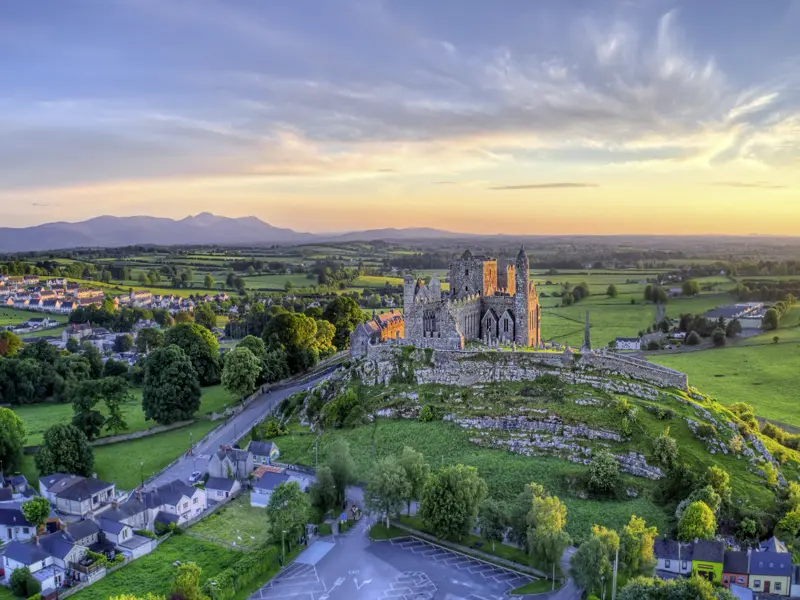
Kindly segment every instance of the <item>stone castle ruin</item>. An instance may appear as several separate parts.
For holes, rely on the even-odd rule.
[[[521,248],[514,263],[489,257],[475,256],[468,250],[450,266],[449,280],[450,292],[442,292],[441,283],[435,274],[428,283],[409,275],[404,278],[404,300],[403,331],[395,330],[395,340],[405,345],[442,350],[462,350],[469,341],[482,342],[488,346],[499,344],[539,347],[541,343],[539,299],[535,287],[530,278],[530,264],[525,251]],[[380,324],[368,322],[355,330],[351,336],[351,354],[355,357],[365,356],[370,344],[388,341],[385,336],[376,335]]]

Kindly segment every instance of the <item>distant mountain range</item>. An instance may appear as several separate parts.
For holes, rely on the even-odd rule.
[[[255,217],[230,218],[205,213],[178,220],[146,216],[124,217],[103,216],[76,223],[58,222],[23,228],[0,228],[0,252],[6,253],[51,250],[85,247],[118,247],[141,244],[165,246],[176,245],[289,245],[329,241],[344,242],[378,240],[417,240],[468,237],[467,235],[427,228],[369,230],[339,234],[310,234],[273,226]]]

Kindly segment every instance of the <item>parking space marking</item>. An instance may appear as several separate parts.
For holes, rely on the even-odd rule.
[[[405,572],[395,578],[389,589],[384,590],[380,598],[385,599],[408,600],[432,600],[438,589],[424,572]]]

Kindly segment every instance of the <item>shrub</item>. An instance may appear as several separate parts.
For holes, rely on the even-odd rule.
[[[692,331],[686,338],[686,344],[690,346],[696,346],[700,344],[701,340],[700,336],[696,331]]]
[[[29,598],[34,597],[42,598],[40,594],[41,590],[41,586],[40,582],[31,576],[27,581],[26,592]]]
[[[421,409],[418,418],[420,422],[429,422],[435,420],[435,414],[434,410],[431,406],[426,404]]]
[[[92,560],[94,565],[101,566],[105,565],[108,561],[107,557],[103,554],[97,553],[87,549],[86,557]]]
[[[242,555],[242,557],[232,565],[218,574],[212,579],[207,580],[203,586],[202,591],[210,599],[212,595],[211,581],[215,581],[214,594],[214,600],[232,600],[236,595],[238,590],[242,590],[253,584],[262,580],[264,575],[270,572],[281,555],[278,546],[267,545]]]
[[[713,439],[716,435],[716,430],[714,426],[706,423],[704,423],[697,426],[695,432],[696,436],[702,439]]]
[[[41,595],[40,593],[36,593],[28,598],[28,600],[42,600]],[[37,583],[38,585],[38,582]]]
[[[615,458],[606,452],[601,452],[593,458],[589,468],[589,473],[588,486],[590,490],[599,493],[609,493],[614,491],[618,485],[620,480],[619,467]]]
[[[151,539],[155,539],[157,538],[156,534],[148,530],[144,529],[136,529],[138,530],[133,530],[133,533],[137,535]]]

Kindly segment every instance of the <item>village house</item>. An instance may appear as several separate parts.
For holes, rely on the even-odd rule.
[[[722,583],[723,562],[725,551],[725,547],[724,542],[708,540],[696,540],[694,543],[692,559],[692,576],[702,577],[714,583]]]
[[[35,534],[35,530],[25,518],[22,512],[20,502],[13,502],[5,501],[0,504],[0,545],[13,541],[25,541],[31,539]]]
[[[270,465],[275,460],[279,458],[280,454],[277,445],[268,441],[255,441],[251,440],[246,449],[252,454],[254,465]]]
[[[234,479],[213,477],[209,477],[205,485],[208,501],[220,502],[227,499],[241,489],[241,484],[238,479]]]
[[[83,324],[71,324],[65,327],[62,333],[62,342],[66,343],[71,338],[75,339],[79,342],[92,335],[93,331],[91,324],[87,323]]]
[[[615,346],[616,350],[623,351],[639,351],[641,348],[641,342],[639,338],[627,337],[617,337],[615,340]]]
[[[110,509],[102,514],[102,518],[128,525],[133,529],[147,529],[153,531],[156,522],[166,525],[173,523],[181,525],[203,513],[207,508],[207,493],[202,489],[191,486],[179,480],[174,480],[155,488],[144,492],[140,490],[128,497],[124,502],[112,505]]]
[[[59,311],[62,314],[69,314],[78,308],[78,305],[76,301],[72,299],[66,299],[61,302],[61,305]]]
[[[747,587],[748,582],[749,557],[747,552],[739,551],[729,551],[725,552],[723,567],[722,583],[724,587],[729,588],[732,584]]]
[[[789,596],[791,588],[792,574],[792,556],[783,543],[773,537],[765,542],[760,543],[758,550],[750,553],[749,560],[749,588],[757,593],[770,594],[781,596]]]
[[[654,541],[653,547],[654,555],[657,560],[656,573],[663,578],[668,578],[669,575],[673,575],[690,576],[692,569],[693,545],[690,543],[682,543],[675,540],[659,539]]]
[[[27,325],[32,328],[39,329],[51,327],[56,325],[58,323],[56,321],[47,317],[34,317],[27,320]]]
[[[210,459],[208,467],[209,476],[219,478],[229,478],[246,479],[254,469],[254,463],[253,456],[250,451],[231,448],[220,448]]]
[[[264,465],[259,467],[255,472],[250,497],[250,505],[256,507],[264,507],[268,506],[270,497],[275,489],[282,483],[297,482],[300,487],[303,491],[307,491],[309,487],[310,483],[308,479],[303,477],[287,474],[285,470],[277,467]]]
[[[131,306],[141,308],[150,307],[153,300],[153,296],[151,292],[146,290],[133,290],[129,296],[128,301]]]
[[[40,478],[40,494],[49,500],[52,505],[63,514],[83,517],[106,507],[115,498],[115,484],[110,484],[95,478],[61,473],[55,473],[50,475]]]

